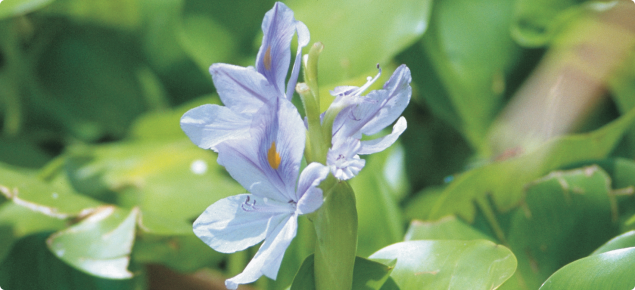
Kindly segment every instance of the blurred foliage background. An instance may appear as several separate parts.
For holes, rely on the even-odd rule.
[[[379,62],[385,71],[374,87],[379,89],[398,64],[406,63],[412,72],[413,99],[404,114],[410,123],[400,142],[386,151],[368,157],[365,170],[350,182],[356,192],[359,217],[359,257],[393,257],[389,245],[402,241],[427,240],[416,245],[437,249],[439,254],[455,252],[459,246],[449,242],[434,248],[435,242],[485,239],[510,248],[518,266],[505,265],[501,289],[537,289],[549,278],[545,289],[584,289],[567,283],[607,268],[607,260],[592,256],[620,248],[620,270],[635,267],[635,242],[628,238],[635,225],[635,5],[631,1],[543,0],[345,0],[284,0],[311,32],[311,42],[322,41],[325,47],[319,62],[322,105],[332,101],[328,91],[338,85],[361,85]],[[216,162],[215,154],[194,146],[179,128],[179,118],[185,111],[204,103],[220,103],[207,69],[212,63],[221,62],[246,66],[253,65],[262,34],[259,27],[265,12],[273,6],[274,1],[136,0],[4,0],[0,7],[0,286],[5,289],[224,289],[223,279],[241,272],[255,250],[228,255],[216,253],[192,234],[191,223],[206,207],[222,197],[245,192]],[[264,289],[286,289],[313,248],[314,234],[309,220],[301,219],[298,235],[287,251],[277,280],[260,279],[253,287]],[[449,286],[425,275],[408,280],[401,275],[420,266],[398,263],[390,278],[402,289],[422,289],[412,285],[428,285],[428,289],[478,289],[472,281],[483,273],[454,269],[453,275],[466,275],[465,284]],[[606,273],[607,280],[632,289],[635,281],[617,268]],[[605,242],[623,233],[627,233],[600,249]],[[436,262],[422,256],[421,264]]]

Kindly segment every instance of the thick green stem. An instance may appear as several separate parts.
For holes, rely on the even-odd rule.
[[[315,271],[316,290],[348,290],[352,288],[353,276],[353,270],[355,261],[357,242],[357,215],[354,192],[347,182],[337,182],[328,193],[321,208],[317,211],[313,221],[315,226],[317,238],[314,263]]]
[[[316,238],[314,266],[315,284],[317,290],[351,290],[353,281],[353,274],[357,245],[357,215],[354,192],[347,182],[339,182],[330,174],[320,185],[324,195],[324,203],[316,212],[309,214],[308,218],[314,222]],[[317,79],[317,64],[319,55],[323,48],[322,44],[318,42],[312,46],[309,53],[304,60],[304,69],[305,83],[299,83],[296,87],[296,91],[300,94],[305,110],[308,123],[307,141],[305,155],[308,163],[315,162],[326,164],[327,151],[331,145],[331,136],[333,120],[341,108],[337,112],[330,110],[325,114],[326,124],[321,119],[319,89]]]

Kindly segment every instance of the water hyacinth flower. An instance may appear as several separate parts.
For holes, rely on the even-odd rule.
[[[367,96],[360,96],[381,74],[381,69],[376,77],[369,80],[363,87],[344,86],[335,88],[331,93],[336,98],[331,106],[347,106],[339,112],[333,123],[332,145],[327,154],[327,164],[334,176],[340,180],[347,180],[357,175],[365,164],[365,160],[360,159],[359,155],[376,153],[384,150],[394,143],[407,127],[407,123],[404,117],[399,117],[410,101],[412,90],[410,85],[411,79],[410,71],[406,65],[401,65],[395,71],[388,81],[384,85],[382,89],[371,91]],[[361,141],[363,135],[374,135],[394,122],[398,118],[391,134],[371,140]]]
[[[263,40],[257,56],[255,67],[243,67],[221,63],[212,65],[209,70],[216,88],[221,100],[225,106],[221,106],[209,104],[197,107],[185,113],[181,119],[181,128],[196,145],[204,149],[211,149],[217,152],[217,145],[226,140],[242,137],[249,132],[249,128],[254,114],[265,104],[272,104],[274,99],[281,98],[291,99],[296,85],[300,67],[301,49],[308,44],[310,35],[306,26],[301,22],[294,19],[293,11],[282,3],[276,2],[273,8],[266,13],[262,24]],[[293,35],[297,32],[298,38],[298,47],[293,68],[286,89],[284,84],[291,58],[290,46]]]
[[[229,140],[218,145],[218,163],[226,167],[231,176],[239,182],[251,194],[242,194],[222,199],[208,207],[194,223],[194,233],[217,252],[230,253],[243,250],[264,240],[263,244],[243,272],[232,278],[226,280],[226,288],[235,290],[238,285],[253,282],[263,275],[275,280],[285,251],[296,234],[298,215],[310,213],[318,209],[323,204],[323,192],[317,187],[330,171],[327,167],[318,163],[310,163],[297,178],[305,144],[305,129],[297,109],[286,99],[279,99],[274,106],[263,106],[255,115],[248,138]]]

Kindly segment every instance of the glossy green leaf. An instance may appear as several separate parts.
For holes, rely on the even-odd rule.
[[[507,238],[508,243],[518,259],[518,279],[522,279],[527,289],[535,289],[557,269],[574,260],[585,256],[617,233],[616,214],[616,201],[611,192],[609,176],[597,166],[591,166],[567,171],[556,171],[529,184],[521,207],[512,213]]]
[[[473,201],[490,195],[496,207],[501,211],[506,211],[518,205],[522,197],[522,192],[525,185],[538,177],[558,168],[586,160],[601,159],[606,157],[621,138],[625,130],[631,126],[635,117],[635,110],[631,110],[627,114],[597,130],[587,133],[564,136],[552,139],[543,144],[536,150],[517,157],[489,164],[466,172],[458,176],[447,186],[442,194],[437,200],[428,218],[434,220],[450,214],[456,214],[471,223],[474,219],[476,211]]]
[[[488,240],[495,242],[492,238],[475,229],[453,216],[448,216],[436,221],[425,221],[413,220],[405,235],[404,241],[421,240],[478,240],[476,239]]]
[[[635,231],[629,231],[614,238],[610,240],[600,247],[594,251],[591,255],[597,255],[611,251],[624,248],[635,247]]]
[[[516,259],[513,253],[505,247],[485,240],[460,241],[454,240],[441,240],[433,241],[428,240],[424,241],[410,241],[394,244],[382,249],[369,257],[374,260],[397,260],[395,267],[390,275],[401,289],[449,289],[494,289],[510,278],[516,269]]]
[[[6,0],[0,7],[0,19],[9,17],[20,16],[40,9],[53,2],[53,0]]]
[[[426,31],[432,1],[399,0],[390,2],[375,0],[369,2],[356,0],[342,1],[331,0],[311,1],[295,0],[286,2],[290,8],[294,10],[296,19],[303,21],[309,28],[311,35],[311,43],[321,41],[325,47],[319,62],[320,70],[319,83],[324,84],[334,84],[360,75],[374,68],[376,64],[386,65],[396,54],[416,41]]]
[[[40,289],[63,290],[82,290],[86,289],[105,290],[122,290],[143,289],[144,280],[142,275],[138,275],[139,278],[124,280],[116,280],[100,278],[86,274],[67,265],[50,252],[46,247],[46,239],[49,233],[40,233],[22,238],[15,244],[6,260],[0,264],[0,284],[3,289]]]
[[[395,264],[395,260],[389,261],[387,265],[360,257],[356,257],[353,278],[353,283],[352,290],[376,290],[385,289],[397,290],[400,288],[388,288],[382,287],[388,280],[392,280],[390,274]],[[315,285],[314,270],[314,256],[310,254],[304,261],[299,269],[291,286],[290,290],[309,290],[316,289]]]
[[[367,256],[381,248],[402,240],[403,234],[403,219],[396,201],[397,194],[385,177],[384,170],[387,165],[386,160],[390,154],[390,150],[381,153],[372,155],[367,158],[365,167],[355,178],[351,179],[350,184],[355,192],[358,217],[358,248],[357,253],[361,256]],[[398,168],[394,168],[390,170],[398,172]]]
[[[180,139],[171,141],[151,140],[125,142],[89,148],[76,148],[72,150],[67,165],[68,174],[75,187],[96,196],[117,192],[116,198],[118,203],[129,207],[138,206],[143,213],[144,223],[147,227],[161,223],[148,221],[152,216],[175,220],[178,224],[196,218],[207,206],[224,197],[245,192],[236,182],[227,175],[222,167],[217,164],[215,154],[197,147],[188,139]],[[150,212],[154,215],[145,215]]]
[[[7,199],[11,200],[16,204],[29,209],[55,218],[64,219],[78,216],[86,214],[98,207],[100,203],[87,197],[75,193],[64,185],[44,182],[37,177],[17,172],[17,170],[4,166],[0,166],[0,191]]]
[[[581,290],[602,289],[633,289],[635,286],[635,275],[633,275],[633,268],[635,268],[635,247],[631,247],[611,251],[581,259],[567,265],[556,272],[540,287],[541,290],[562,289],[577,289]]]
[[[135,228],[139,212],[137,208],[130,211],[122,210],[112,206],[103,206],[75,225],[51,235],[47,240],[48,247],[57,257],[79,270],[95,276],[112,279],[128,279],[134,275],[127,270],[135,235]]]

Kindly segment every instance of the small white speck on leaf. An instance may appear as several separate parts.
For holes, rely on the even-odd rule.
[[[206,173],[208,169],[208,166],[206,162],[202,160],[199,159],[192,162],[190,168],[193,173],[198,175],[202,175]]]

